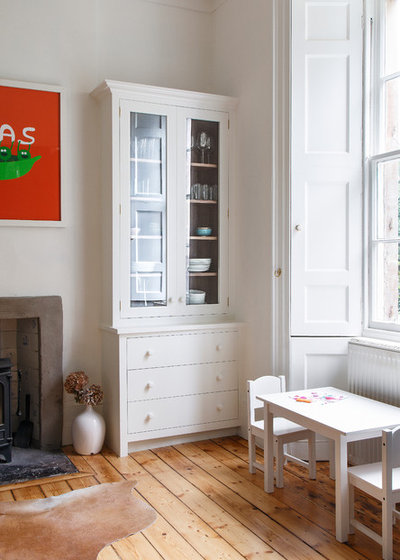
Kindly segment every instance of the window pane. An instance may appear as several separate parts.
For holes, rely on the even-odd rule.
[[[374,315],[373,320],[380,322],[386,322],[394,324],[399,324],[399,307],[400,303],[399,292],[399,252],[400,248],[398,243],[378,243],[375,248],[374,288],[373,292],[375,296]]]
[[[157,161],[143,161],[135,160],[131,162],[131,193],[133,197],[135,195],[140,196],[157,196],[162,195],[163,183],[163,169]]]
[[[163,287],[163,278],[161,273],[136,273],[131,278],[131,293],[137,294],[137,299],[135,303],[136,307],[145,307],[151,304],[151,306],[165,306],[167,302],[163,299],[159,299],[159,295],[162,291]]]
[[[399,172],[400,168],[400,159],[394,159],[392,160],[378,163],[377,170],[377,235],[379,239],[395,239],[400,237],[400,222],[399,218],[400,206],[399,182],[400,176]]]
[[[219,198],[218,194],[219,186],[219,122],[187,119],[187,174],[186,195],[188,203],[187,222],[187,273],[186,280],[187,304],[191,305],[206,304],[218,304],[220,299],[219,288]]]
[[[400,27],[400,0],[386,0],[386,24],[385,33],[386,37],[385,54],[385,75],[389,75],[400,70],[400,35],[399,31]]]
[[[166,225],[167,220],[166,211],[166,130],[167,126],[166,117],[162,115],[139,113],[132,112],[130,120],[130,193],[131,197],[130,226],[131,301],[131,307],[155,306],[166,305],[167,301],[166,290]]]
[[[400,148],[400,77],[387,81],[385,88],[385,151],[395,150]]]

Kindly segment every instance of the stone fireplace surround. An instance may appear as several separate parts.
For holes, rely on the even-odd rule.
[[[37,318],[39,323],[39,353],[40,375],[39,406],[40,423],[39,448],[45,450],[53,450],[61,448],[63,412],[63,385],[62,362],[63,338],[63,323],[62,302],[60,296],[40,296],[38,297],[0,297],[0,319],[18,319]]]

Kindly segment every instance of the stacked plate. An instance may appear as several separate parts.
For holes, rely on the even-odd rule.
[[[204,272],[209,270],[211,263],[211,258],[191,258],[193,259],[189,259],[189,266],[188,268],[189,272]]]

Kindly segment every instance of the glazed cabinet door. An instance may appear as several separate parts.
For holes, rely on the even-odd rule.
[[[185,109],[178,109],[178,160],[179,185],[177,219],[178,229],[177,248],[178,262],[178,293],[184,294],[185,314],[196,315],[225,312],[228,304],[228,114],[223,112]]]
[[[122,100],[120,104],[120,154],[121,176],[120,194],[121,298],[121,317],[158,315],[170,313],[176,299],[174,276],[175,262],[175,225],[176,171],[175,143],[176,131],[176,110],[168,106]]]
[[[226,311],[228,302],[228,112],[201,110],[126,100],[120,100],[120,107],[120,256],[121,318],[218,314]]]

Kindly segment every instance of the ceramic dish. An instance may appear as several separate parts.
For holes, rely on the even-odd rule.
[[[189,272],[204,272],[209,270],[211,263],[211,258],[196,258],[194,259],[189,259],[189,266],[188,268]]]
[[[191,289],[190,291],[189,289],[189,304],[204,304],[205,302],[205,295],[206,295],[205,291],[199,290],[195,290]]]
[[[202,227],[198,227],[196,230],[197,235],[200,236],[210,236],[212,232],[212,229],[208,227],[204,226]]]

